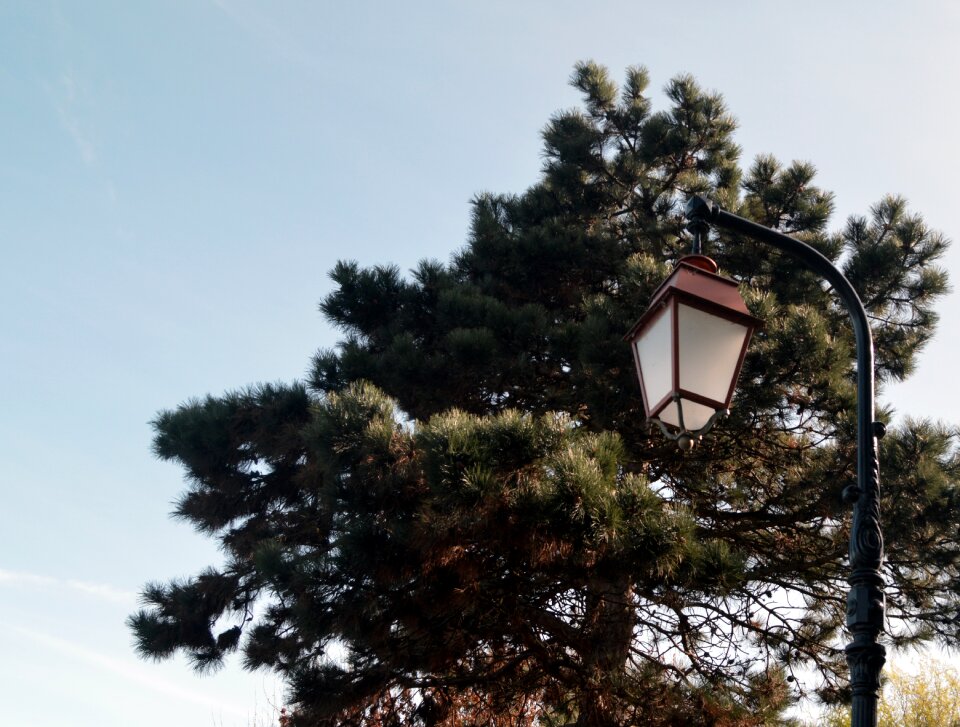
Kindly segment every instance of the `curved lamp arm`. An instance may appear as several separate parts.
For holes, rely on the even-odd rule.
[[[854,503],[849,553],[851,573],[848,579],[847,626],[854,638],[846,648],[853,697],[851,727],[876,727],[879,678],[885,659],[885,648],[876,641],[884,626],[884,582],[880,572],[883,555],[879,500],[879,467],[877,455],[877,439],[884,434],[884,424],[874,421],[874,353],[871,330],[862,302],[847,278],[824,256],[812,247],[796,239],[723,210],[715,203],[701,196],[692,196],[686,204],[686,216],[695,230],[703,230],[705,224],[730,230],[770,245],[796,258],[829,282],[846,308],[852,321],[856,342],[857,382],[857,486],[844,490],[844,500]]]

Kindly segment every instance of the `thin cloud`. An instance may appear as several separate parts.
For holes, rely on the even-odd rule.
[[[87,166],[95,166],[97,159],[97,151],[94,143],[81,122],[78,107],[81,101],[81,90],[72,69],[68,69],[61,76],[55,89],[51,89],[53,98],[53,104],[58,116],[61,126],[75,144],[82,160]]]
[[[73,579],[59,579],[39,574],[11,571],[0,568],[0,587],[19,587],[69,590],[121,605],[128,606],[135,604],[137,597],[136,593],[117,588],[108,584],[96,583]]]
[[[69,67],[55,80],[42,81],[41,86],[55,114],[60,127],[73,144],[81,161],[95,179],[99,181],[103,187],[105,196],[111,205],[116,206],[118,201],[117,189],[113,182],[105,173],[101,160],[102,154],[94,140],[96,136],[93,126],[91,110],[95,106],[84,80]]]
[[[56,585],[56,579],[40,575],[21,572],[14,572],[0,569],[0,584],[38,586],[47,586]]]
[[[250,717],[248,712],[213,698],[204,693],[181,686],[157,677],[147,671],[138,663],[132,660],[121,659],[105,654],[73,641],[69,641],[50,634],[7,624],[0,624],[0,628],[27,638],[35,643],[89,665],[114,674],[127,681],[138,684],[171,698],[200,705],[222,714],[226,714],[246,719]]]

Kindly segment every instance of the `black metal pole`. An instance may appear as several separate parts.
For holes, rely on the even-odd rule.
[[[884,581],[879,569],[883,559],[883,542],[880,521],[877,439],[883,436],[884,426],[874,420],[874,353],[871,332],[866,314],[858,295],[844,275],[822,254],[801,241],[723,210],[717,204],[700,196],[693,196],[687,203],[686,216],[691,223],[706,223],[739,233],[772,246],[798,259],[829,282],[847,309],[853,324],[856,342],[857,380],[857,486],[844,490],[844,499],[854,504],[849,551],[851,572],[848,578],[850,589],[847,601],[846,624],[853,638],[846,648],[852,694],[851,727],[876,727],[880,672],[885,662],[885,648],[877,640],[884,627]]]

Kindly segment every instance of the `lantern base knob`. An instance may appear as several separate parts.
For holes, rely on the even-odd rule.
[[[695,448],[696,444],[703,439],[703,435],[709,431],[718,419],[729,415],[729,410],[725,409],[720,409],[714,413],[703,427],[693,432],[678,428],[671,425],[667,425],[657,417],[650,418],[647,422],[656,423],[666,438],[677,443],[678,446],[681,451],[688,452]]]

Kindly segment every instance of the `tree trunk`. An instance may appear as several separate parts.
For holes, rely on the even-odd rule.
[[[583,631],[585,648],[581,656],[586,677],[579,700],[576,727],[621,727],[624,716],[618,693],[628,657],[634,629],[634,612],[631,580],[624,575],[612,580],[596,577],[587,586],[586,619]]]

